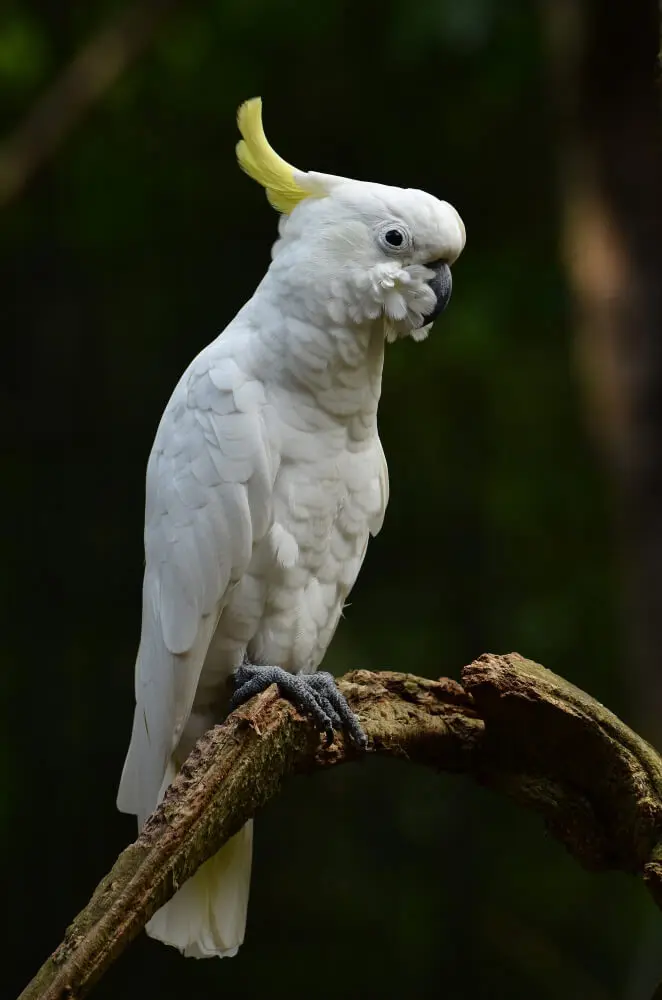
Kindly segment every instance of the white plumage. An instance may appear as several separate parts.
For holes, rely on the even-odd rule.
[[[142,632],[136,667],[134,724],[118,797],[118,807],[145,821],[200,735],[226,714],[233,673],[244,659],[309,674],[320,665],[364,557],[369,536],[380,529],[388,497],[387,468],[376,428],[385,339],[427,333],[426,319],[436,304],[426,263],[455,260],[464,243],[464,230],[455,209],[425,193],[300,172],[281,161],[267,173],[271,189],[277,169],[291,171],[275,196],[282,211],[293,197],[292,214],[283,216],[271,266],[254,295],[220,336],[199,354],[180,379],[162,417],[147,468]],[[234,954],[243,940],[250,878],[252,827],[249,823],[154,916],[147,929],[151,935],[194,957]],[[383,241],[390,225],[412,240],[405,253]],[[261,179],[252,160],[245,168]]]

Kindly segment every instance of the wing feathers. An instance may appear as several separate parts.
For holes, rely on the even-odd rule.
[[[177,386],[159,427],[147,470],[145,544],[146,559],[141,642],[136,665],[136,707],[132,737],[118,797],[119,808],[145,816],[154,808],[170,757],[189,716],[203,664],[230,585],[246,572],[255,542],[265,535],[271,523],[271,498],[274,474],[260,409],[265,396],[261,384],[247,377],[235,360],[224,358],[213,344],[199,356]]]

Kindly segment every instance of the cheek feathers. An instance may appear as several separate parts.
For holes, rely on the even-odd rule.
[[[328,307],[330,317],[336,323],[364,324],[383,316],[396,327],[399,334],[405,334],[419,327],[424,316],[430,312],[435,303],[435,294],[426,282],[431,272],[419,265],[403,267],[397,262],[380,262],[371,268],[346,270],[342,276],[331,280]]]

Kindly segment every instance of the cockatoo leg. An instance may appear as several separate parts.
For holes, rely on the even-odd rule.
[[[309,674],[293,674],[279,667],[254,665],[245,660],[235,673],[236,688],[230,703],[231,712],[255,695],[266,690],[272,684],[276,684],[282,695],[292,702],[301,713],[310,716],[325,734],[328,746],[333,742],[334,729],[343,729],[357,745],[366,748],[367,738],[345,698],[338,689],[332,675],[326,671]]]

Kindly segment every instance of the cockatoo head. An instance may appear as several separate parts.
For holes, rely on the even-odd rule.
[[[389,340],[408,335],[418,340],[425,338],[434,319],[444,310],[450,298],[452,283],[450,268],[464,247],[466,233],[461,218],[451,205],[419,190],[397,188],[319,173],[300,171],[279,157],[267,142],[262,126],[260,98],[243,103],[237,117],[242,139],[236,148],[240,166],[265,188],[270,203],[282,214],[277,242],[274,247],[272,267],[290,295],[311,312],[325,313],[334,324],[362,326],[383,317],[385,334]]]

